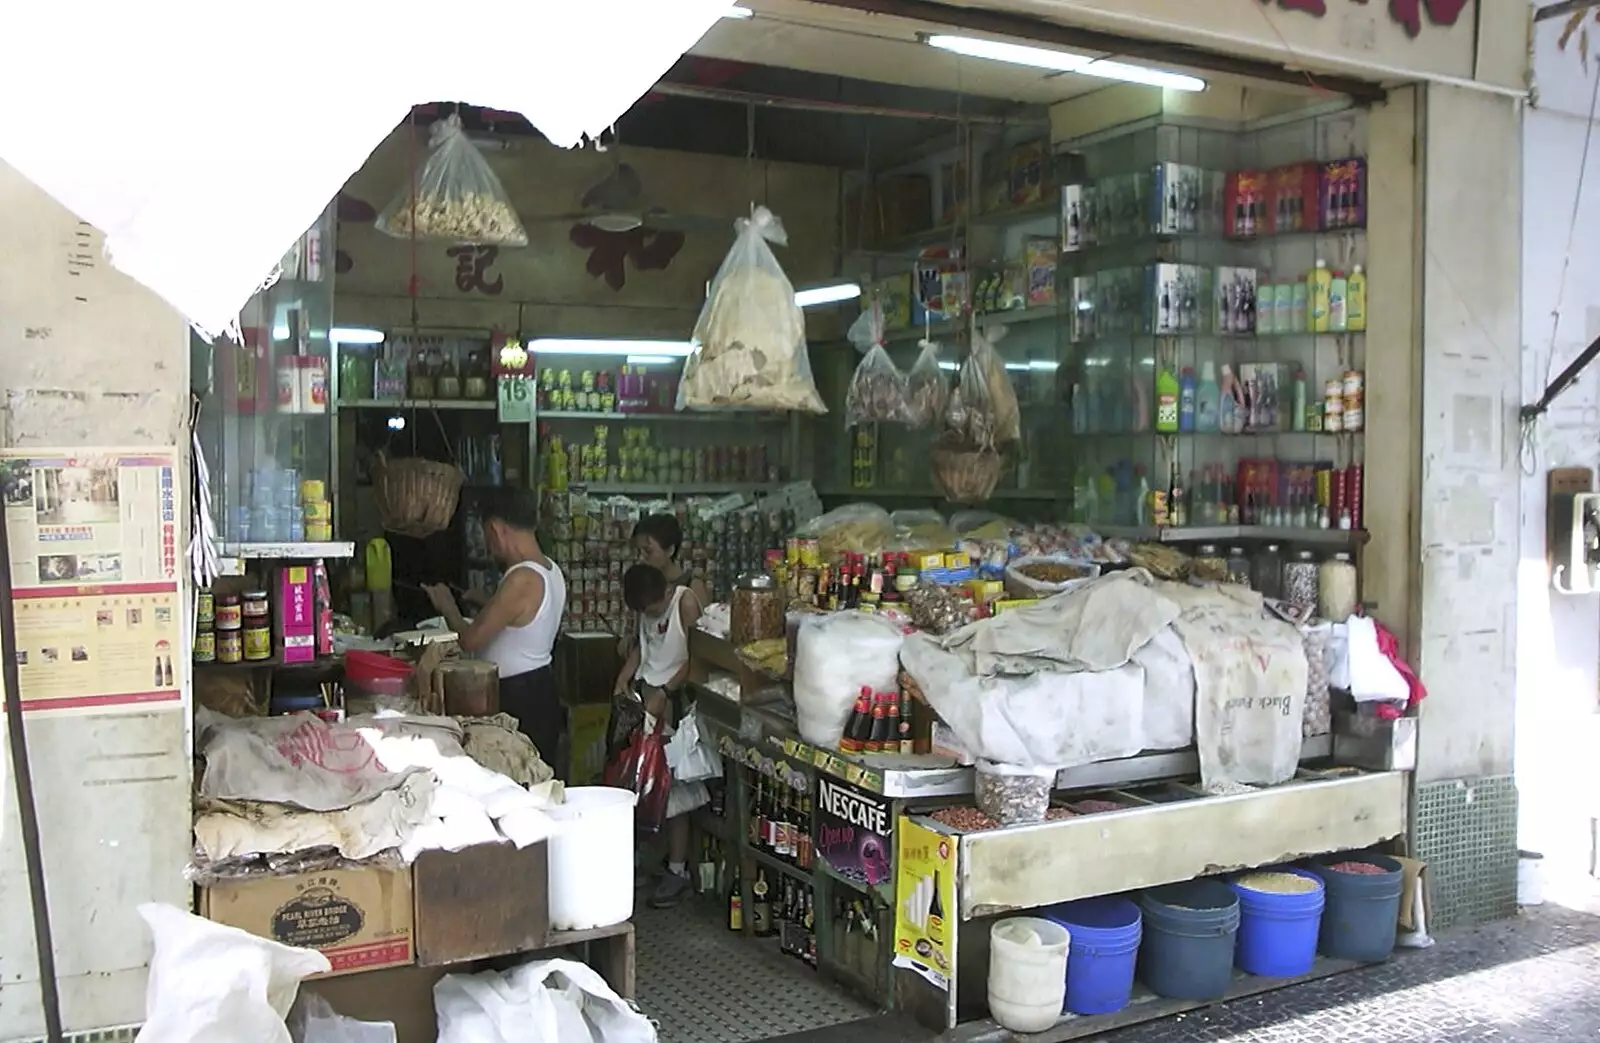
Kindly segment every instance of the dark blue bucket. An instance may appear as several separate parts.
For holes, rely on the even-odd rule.
[[[1374,962],[1386,961],[1392,954],[1396,938],[1398,912],[1404,883],[1403,870],[1399,861],[1373,852],[1323,856],[1312,860],[1309,867],[1322,878],[1326,889],[1326,904],[1322,914],[1319,948],[1324,955],[1334,958]],[[1361,874],[1333,871],[1327,867],[1343,862],[1365,862],[1383,869],[1382,874]]]
[[[1240,919],[1240,904],[1236,892],[1226,884],[1216,880],[1198,880],[1146,890],[1140,897],[1144,935],[1138,953],[1138,976],[1155,994],[1170,998],[1201,1001],[1218,999],[1225,994],[1232,977],[1236,936]]]
[[[1326,895],[1322,881],[1314,872],[1292,867],[1267,867],[1257,871],[1291,873],[1316,882],[1315,890],[1298,893],[1273,893],[1239,886],[1238,877],[1230,883],[1240,899],[1240,917],[1235,960],[1238,966],[1249,973],[1263,976],[1292,977],[1309,973],[1315,961],[1320,923]]]
[[[1121,1010],[1130,1000],[1141,936],[1141,915],[1139,907],[1126,898],[1112,896],[1086,899],[1055,906],[1043,912],[1044,917],[1065,927],[1070,935],[1066,976],[1065,1010],[1080,1015],[1105,1014]]]

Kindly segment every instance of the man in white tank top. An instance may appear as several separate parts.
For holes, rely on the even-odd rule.
[[[428,597],[457,635],[461,649],[496,664],[499,675],[501,709],[518,719],[520,730],[532,740],[541,756],[562,778],[565,766],[558,763],[562,738],[566,728],[566,711],[556,691],[551,667],[553,646],[559,632],[566,599],[566,583],[559,567],[544,555],[535,534],[536,502],[530,490],[500,488],[485,506],[483,526],[487,549],[504,572],[498,589],[470,623],[463,616],[449,588],[442,584],[425,587]]]
[[[687,680],[690,662],[687,637],[702,611],[694,592],[686,585],[670,584],[661,570],[647,564],[634,564],[623,575],[624,602],[638,615],[638,639],[627,656],[616,680],[615,691],[619,695],[637,689],[647,712],[670,725],[672,719],[672,696]],[[649,900],[651,907],[664,908],[676,905],[688,890],[689,822],[686,814],[668,820],[664,827],[668,847],[666,872],[660,877]]]

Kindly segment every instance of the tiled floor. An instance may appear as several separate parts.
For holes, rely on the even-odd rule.
[[[776,939],[758,940],[732,936],[724,925],[725,910],[718,901],[691,896],[676,909],[661,911],[646,908],[641,898],[635,913],[638,1003],[645,1014],[660,1023],[660,1043],[747,1043],[861,1019],[875,1012],[824,980],[802,962],[780,954]]]

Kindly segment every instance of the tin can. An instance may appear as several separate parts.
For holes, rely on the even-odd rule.
[[[209,629],[198,631],[195,636],[193,652],[193,658],[195,662],[205,663],[214,662],[217,658],[217,634],[213,631]]]
[[[1345,399],[1359,399],[1364,393],[1364,375],[1362,371],[1352,369],[1344,372],[1342,380],[1342,394]]]
[[[1358,406],[1352,407],[1347,404],[1342,417],[1342,430],[1348,432],[1359,432],[1363,429],[1364,417],[1362,409]]]
[[[308,542],[319,543],[332,542],[332,530],[331,523],[324,521],[322,522],[308,522],[305,527],[306,538]]]
[[[237,595],[224,595],[216,600],[215,615],[215,626],[218,631],[237,631],[242,625],[243,620],[240,599]]]
[[[210,590],[199,591],[197,597],[196,622],[198,629],[209,629],[213,627],[215,622],[215,596]]]
[[[307,504],[326,500],[326,484],[323,480],[309,479],[303,479],[300,483],[299,491],[302,502]]]
[[[272,639],[270,625],[258,625],[245,628],[242,632],[242,649],[244,661],[262,661],[270,658],[272,653]]]
[[[216,661],[227,664],[234,664],[242,661],[243,644],[241,631],[237,629],[231,630],[220,630],[216,632]]]
[[[303,508],[304,519],[307,524],[331,521],[331,502],[324,500],[305,500]]]

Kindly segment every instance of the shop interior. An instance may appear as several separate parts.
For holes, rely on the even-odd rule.
[[[973,575],[982,615],[1028,601],[1003,572],[1015,555],[1049,554],[1036,593],[1066,589],[1065,559],[1239,584],[1337,620],[1354,612],[1362,546],[1367,283],[1367,113],[1309,85],[1114,64],[1085,72],[1034,66],[932,25],[775,3],[726,19],[608,133],[580,150],[554,150],[517,116],[448,100],[417,107],[350,180],[242,318],[240,344],[196,345],[197,440],[206,460],[201,511],[218,551],[213,630],[195,633],[197,700],[212,710],[278,714],[325,707],[347,666],[310,639],[250,636],[251,598],[326,597],[346,627],[377,639],[408,633],[436,614],[422,587],[491,592],[500,577],[483,539],[483,496],[504,485],[538,490],[540,544],[565,573],[568,595],[555,666],[571,722],[563,751],[542,754],[571,787],[600,782],[621,636],[635,626],[620,593],[635,521],[672,513],[685,534],[680,555],[722,603],[757,597],[742,577],[777,570],[791,602],[850,607],[865,583],[894,600],[896,554],[948,539],[921,569]],[[996,819],[978,812],[939,715],[923,701],[905,703],[905,758],[873,762],[795,738],[751,742],[746,718],[794,660],[763,673],[732,635],[695,634],[691,690],[726,769],[692,812],[692,894],[668,909],[635,896],[636,1001],[668,1039],[755,1041],[902,1010],[937,1029],[990,1017],[983,972],[994,914],[1029,903],[968,892]],[[760,207],[779,217],[787,237],[772,248],[803,309],[810,370],[827,413],[677,409],[692,332],[739,221]],[[962,922],[938,957],[896,950],[907,903],[888,830],[874,861],[828,858],[819,789],[834,780],[868,793],[867,813],[920,816],[918,828],[971,856],[964,884],[940,875],[913,903]],[[395,203],[428,162],[431,136],[453,119],[499,179],[527,245],[425,241],[384,231],[420,217]],[[1143,757],[1124,754],[1057,780],[1051,823],[1204,796],[1191,733]],[[1391,772],[1337,765],[1326,680],[1305,711],[1302,788],[1370,825],[1347,848],[1392,840]],[[998,361],[1013,398],[977,449],[947,414],[978,343]],[[1082,896],[1125,891],[1058,867]],[[863,358],[880,347],[894,368],[862,379]],[[421,461],[459,470],[459,492],[427,470]],[[243,638],[219,623],[243,599]],[[1017,886],[1060,895],[1049,874]],[[775,708],[768,737],[794,726]],[[1238,852],[1213,864],[1259,865]]]

